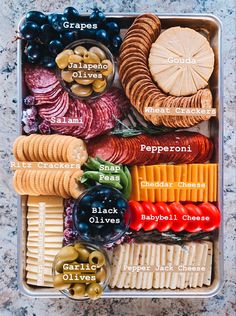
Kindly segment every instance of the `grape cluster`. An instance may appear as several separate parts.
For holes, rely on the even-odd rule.
[[[64,235],[63,244],[66,245],[67,245],[73,242],[78,238],[78,234],[73,230],[73,219],[72,217],[74,205],[74,200],[70,199],[66,199],[68,200],[65,200],[64,209]]]
[[[103,12],[96,8],[92,12],[89,17],[80,16],[79,12],[74,7],[67,7],[62,15],[53,13],[48,15],[38,11],[29,11],[26,15],[25,21],[20,28],[20,32],[22,37],[28,41],[25,50],[25,60],[34,64],[41,64],[45,67],[50,68],[55,68],[55,56],[59,54],[67,45],[78,39],[88,38],[97,40],[110,48],[113,54],[117,54],[119,50],[122,40],[120,36],[120,29],[117,23],[113,21],[106,21],[106,18]],[[97,23],[97,29],[66,29],[62,26],[64,22],[75,23]]]
[[[30,134],[34,133],[38,131],[38,124],[37,109],[35,106],[35,99],[33,96],[29,95],[30,96],[25,97],[24,102],[25,107],[26,107],[23,111],[22,115],[23,129],[26,134]]]

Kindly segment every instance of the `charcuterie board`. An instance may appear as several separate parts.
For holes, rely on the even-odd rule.
[[[100,297],[207,297],[217,294],[223,282],[223,255],[222,240],[223,228],[222,189],[222,139],[221,24],[215,17],[201,15],[107,14],[95,9],[90,15],[77,15],[76,10],[65,9],[64,15],[29,12],[22,19],[19,25],[18,56],[18,72],[19,136],[12,147],[15,160],[12,164],[14,172],[13,185],[19,195],[18,214],[18,271],[19,287],[24,294],[37,297],[69,297],[73,299],[96,299]]]

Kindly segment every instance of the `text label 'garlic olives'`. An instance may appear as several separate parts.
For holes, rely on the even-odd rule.
[[[94,264],[84,263],[80,263],[76,264],[72,263],[64,263],[63,266],[63,277],[62,277],[65,284],[78,283],[95,283],[96,281],[96,272],[98,267]]]

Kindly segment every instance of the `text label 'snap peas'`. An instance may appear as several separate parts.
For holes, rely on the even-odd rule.
[[[108,244],[116,241],[120,239],[128,229],[130,215],[127,202],[122,193],[115,188],[103,185],[99,185],[91,188],[84,192],[84,193],[77,201],[74,208],[73,216],[75,229],[76,229],[82,239],[88,241],[103,244]]]

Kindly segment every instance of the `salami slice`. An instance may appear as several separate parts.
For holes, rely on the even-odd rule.
[[[24,67],[24,71],[25,81],[28,86],[30,90],[36,88],[42,88],[49,87],[59,81],[53,71],[50,70],[37,65],[38,66],[27,65]]]

